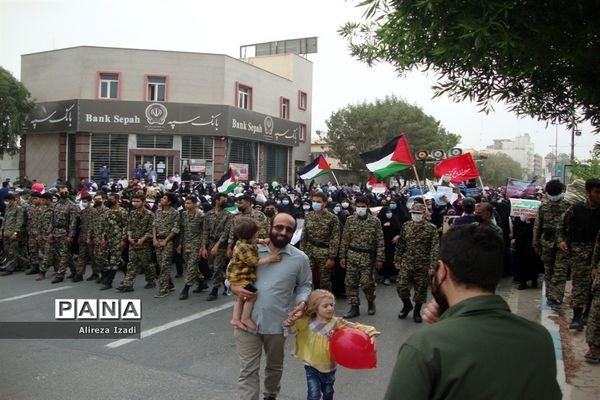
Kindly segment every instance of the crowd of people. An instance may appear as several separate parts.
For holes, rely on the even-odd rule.
[[[511,206],[502,188],[482,188],[478,191],[461,192],[461,188],[425,195],[410,182],[390,188],[381,193],[373,193],[367,186],[323,184],[238,182],[230,193],[219,193],[214,184],[185,180],[177,174],[160,184],[136,172],[133,178],[114,180],[105,173],[98,185],[83,177],[75,189],[59,180],[48,188],[24,177],[12,184],[6,180],[0,190],[3,217],[2,236],[5,261],[3,277],[22,271],[40,281],[51,278],[51,283],[95,281],[101,290],[111,290],[118,270],[123,271],[123,280],[115,289],[121,292],[134,291],[136,274],[144,273],[145,289],[159,288],[155,297],[167,297],[175,288],[171,266],[176,265],[176,276],[184,278],[179,300],[188,299],[190,288],[196,293],[209,289],[206,301],[217,300],[220,291],[233,293],[238,298],[232,320],[242,369],[239,390],[250,398],[257,392],[258,369],[255,349],[263,345],[272,358],[273,375],[265,377],[265,398],[275,398],[279,390],[283,351],[281,338],[264,339],[270,335],[283,333],[282,320],[291,326],[303,316],[311,289],[322,289],[323,298],[346,297],[350,307],[342,317],[346,320],[361,315],[361,287],[369,315],[376,314],[376,284],[395,285],[402,305],[397,318],[404,319],[410,315],[417,324],[461,301],[440,297],[440,284],[450,293],[448,287],[473,282],[487,294],[493,294],[497,279],[488,282],[472,269],[493,261],[491,276],[512,276],[519,289],[536,288],[539,274],[544,273],[547,303],[558,312],[563,306],[565,286],[569,273],[573,282],[571,330],[583,330],[587,323],[588,362],[600,362],[600,283],[597,273],[600,251],[600,179],[590,179],[585,183],[586,201],[569,204],[564,198],[565,186],[558,180],[549,181],[534,197],[543,200],[536,217],[511,217]],[[472,248],[479,246],[473,226],[494,236],[478,238],[496,249],[481,250],[495,260],[479,259],[460,270],[460,256],[443,245],[448,232],[460,231]],[[291,293],[283,302],[273,300],[278,293],[273,286],[263,285],[260,278],[268,275]],[[292,283],[289,276],[279,276],[273,265],[288,264],[296,271]],[[424,309],[429,289],[434,293],[435,307]]]

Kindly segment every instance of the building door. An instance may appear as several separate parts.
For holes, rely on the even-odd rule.
[[[173,166],[173,156],[149,155],[136,155],[136,164],[142,164],[144,168],[148,171],[153,168],[157,174],[157,180],[159,183],[163,183],[167,177],[173,176],[174,171]]]

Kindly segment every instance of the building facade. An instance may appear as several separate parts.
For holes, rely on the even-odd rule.
[[[540,169],[541,165],[541,157],[536,161],[534,145],[529,134],[525,133],[525,134],[518,136],[511,140],[509,139],[494,139],[494,144],[486,147],[486,151],[490,153],[504,153],[519,163],[521,167],[527,175],[533,175],[535,171]]]
[[[31,54],[22,56],[21,80],[37,102],[22,142],[20,172],[47,184],[60,177],[73,182],[82,177],[97,179],[100,168],[106,164],[113,178],[131,177],[137,164],[141,164],[157,173],[159,181],[186,170],[196,177],[216,182],[230,166],[237,170],[242,180],[292,182],[295,178],[295,170],[309,161],[312,93],[312,62],[295,54],[280,54],[255,57],[239,60],[226,55],[82,46]]]

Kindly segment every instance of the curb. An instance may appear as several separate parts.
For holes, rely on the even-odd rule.
[[[565,400],[571,399],[572,393],[572,386],[566,382],[565,366],[564,365],[562,341],[559,330],[559,326],[550,317],[554,312],[546,303],[545,298],[546,289],[545,282],[542,286],[542,296],[540,304],[540,323],[547,329],[551,336],[553,341],[557,363],[556,367],[557,369],[557,381],[560,387]]]

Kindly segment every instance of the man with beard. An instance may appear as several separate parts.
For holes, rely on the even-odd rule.
[[[556,378],[556,361],[553,343],[549,334],[541,325],[512,314],[504,299],[494,293],[503,269],[503,241],[496,232],[488,228],[475,225],[467,225],[454,228],[443,236],[436,268],[431,272],[433,301],[429,304],[424,314],[426,322],[437,322],[414,333],[401,347],[385,397],[389,400],[403,398],[414,400],[438,398],[451,399],[558,399],[562,397]]]
[[[252,319],[258,327],[257,332],[249,332],[237,328],[233,331],[240,362],[240,374],[238,382],[238,398],[242,400],[254,400],[259,398],[260,388],[260,360],[264,349],[266,360],[264,383],[264,400],[275,400],[280,390],[280,385],[283,369],[285,338],[282,323],[287,317],[294,321],[301,317],[306,307],[306,301],[311,291],[312,285],[311,273],[308,258],[304,253],[289,244],[295,230],[295,220],[290,214],[279,213],[274,218],[269,231],[269,242],[267,246],[259,246],[259,258],[264,258],[279,250],[281,257],[281,261],[257,268],[256,293],[249,291],[240,286],[232,286],[232,292],[237,296],[252,298],[256,295],[256,300],[252,314]]]

